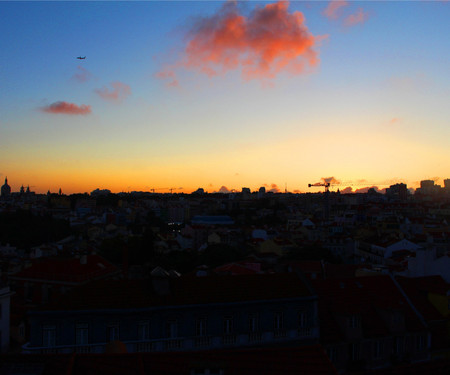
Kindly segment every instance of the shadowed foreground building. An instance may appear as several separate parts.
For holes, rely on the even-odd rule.
[[[78,354],[17,355],[1,358],[0,365],[0,371],[1,375],[35,374],[58,375],[62,374],[83,375],[183,375],[277,375],[281,374],[288,375],[308,374],[323,375],[329,375],[338,374],[323,350],[318,344],[312,346],[272,348],[247,348],[206,351],[153,353],[103,354]]]
[[[287,346],[310,345],[318,343],[319,333],[317,318],[317,297],[296,274],[264,274],[236,276],[171,276],[160,268],[147,280],[99,280],[73,290],[61,299],[29,313],[30,331],[30,341],[22,348],[29,353],[62,353],[79,352],[102,353],[109,342],[119,340],[125,345],[128,352],[155,352],[217,349],[256,346]]]

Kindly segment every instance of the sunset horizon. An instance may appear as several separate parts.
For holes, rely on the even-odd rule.
[[[450,83],[449,2],[301,1],[221,2],[217,1],[79,2],[1,2],[0,79],[0,186],[7,177],[12,190],[17,193],[22,185],[39,194],[62,190],[64,194],[88,193],[96,189],[107,189],[114,193],[133,191],[191,193],[202,187],[207,193],[239,191],[244,187],[256,192],[261,186],[272,192],[312,193],[324,190],[307,186],[334,178],[331,190],[376,187],[381,190],[399,182],[415,190],[422,180],[432,180],[442,187],[450,172]]]

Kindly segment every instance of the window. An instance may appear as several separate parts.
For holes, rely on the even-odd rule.
[[[87,345],[89,340],[89,327],[88,323],[77,323],[76,326],[76,345]]]
[[[353,328],[352,329],[356,328],[360,328],[360,324],[361,322],[360,317],[356,315],[353,315],[349,317],[349,328]]]
[[[404,337],[396,337],[394,341],[394,354],[399,354],[403,353],[404,347]]]
[[[119,340],[119,325],[116,323],[115,323],[107,326],[107,330],[106,337],[108,341],[112,341]]]
[[[383,349],[383,342],[379,340],[375,340],[373,344],[373,355],[375,359],[378,359],[382,357]]]
[[[56,344],[56,326],[54,325],[43,325],[42,333],[43,337],[43,345],[44,347],[48,347],[55,346]]]
[[[335,362],[337,358],[337,351],[336,347],[329,347],[326,349],[326,353],[331,362]]]
[[[360,344],[358,343],[351,343],[349,346],[349,356],[350,360],[354,361],[359,360],[360,356]]]
[[[249,332],[252,333],[259,331],[259,319],[258,314],[254,313],[249,315],[249,321],[248,319],[249,325]]]
[[[423,335],[418,335],[416,338],[416,346],[417,350],[423,350],[425,347],[425,340]]]
[[[307,326],[307,315],[306,313],[302,311],[303,312],[299,312],[298,317],[298,327],[301,328],[306,328]]]
[[[224,318],[223,323],[224,334],[231,334],[233,331],[233,318],[232,316],[228,316]]]
[[[279,331],[283,330],[284,326],[283,312],[276,312],[274,316],[274,327],[275,331]]]
[[[178,336],[177,327],[177,321],[175,320],[168,320],[166,323],[166,337],[169,338],[174,338]]]
[[[148,321],[142,321],[138,323],[138,340],[144,341],[145,340],[149,340],[150,336],[150,325]]]
[[[206,334],[207,323],[207,319],[203,317],[202,318],[198,318],[196,321],[196,336],[205,336]]]

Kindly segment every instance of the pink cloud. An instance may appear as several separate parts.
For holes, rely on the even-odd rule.
[[[285,0],[262,7],[258,7],[248,16],[242,15],[235,2],[227,2],[215,15],[199,19],[187,34],[188,41],[181,58],[177,63],[166,67],[156,75],[162,78],[171,79],[171,84],[176,85],[176,76],[175,71],[180,68],[197,71],[210,77],[224,74],[229,71],[241,68],[244,80],[259,79],[270,79],[275,78],[279,72],[288,72],[295,75],[305,73],[310,67],[314,67],[319,64],[318,52],[314,49],[323,37],[313,36],[306,26],[303,14],[297,11],[289,13],[288,9],[289,3]]]
[[[344,26],[350,27],[361,23],[361,24],[365,22],[369,17],[369,13],[365,12],[362,8],[358,8],[358,9],[355,13],[348,16],[344,19]]]
[[[348,6],[348,2],[343,0],[344,1],[338,0],[332,0],[328,5],[323,12],[323,13],[327,18],[332,19],[336,19],[340,17],[342,12],[342,8]]]
[[[155,76],[158,78],[164,79],[168,80],[167,86],[170,87],[179,87],[179,81],[177,80],[175,72],[169,67],[166,67],[167,70],[164,70],[157,73],[156,74]]]
[[[83,104],[79,106],[76,104],[63,101],[59,101],[46,106],[41,108],[41,110],[47,113],[58,114],[81,115],[85,115],[91,113],[91,106]]]
[[[131,89],[129,85],[117,81],[111,83],[112,89],[105,87],[101,89],[96,89],[95,92],[102,98],[106,100],[116,102],[120,102],[124,100],[128,96],[131,94]]]
[[[89,71],[81,66],[77,66],[77,72],[71,77],[75,80],[81,83],[82,83],[89,81],[91,79],[92,75]]]

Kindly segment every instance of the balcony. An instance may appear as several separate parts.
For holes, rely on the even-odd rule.
[[[167,350],[181,349],[183,346],[183,339],[168,339],[164,341],[164,349]]]
[[[275,331],[274,332],[274,338],[285,338],[287,337],[287,333],[286,330],[277,330]]]
[[[201,336],[199,337],[195,337],[194,340],[194,346],[197,347],[210,347],[211,345],[212,340],[211,336]]]
[[[312,337],[313,333],[311,332],[313,332],[311,327],[301,327],[303,328],[299,328],[297,332],[299,338],[300,337]]]
[[[237,340],[236,339],[236,335],[234,334],[227,334],[222,336],[222,344],[225,345],[235,345]]]
[[[260,332],[251,332],[248,337],[248,341],[253,343],[256,342],[261,342],[262,340],[262,333]]]

